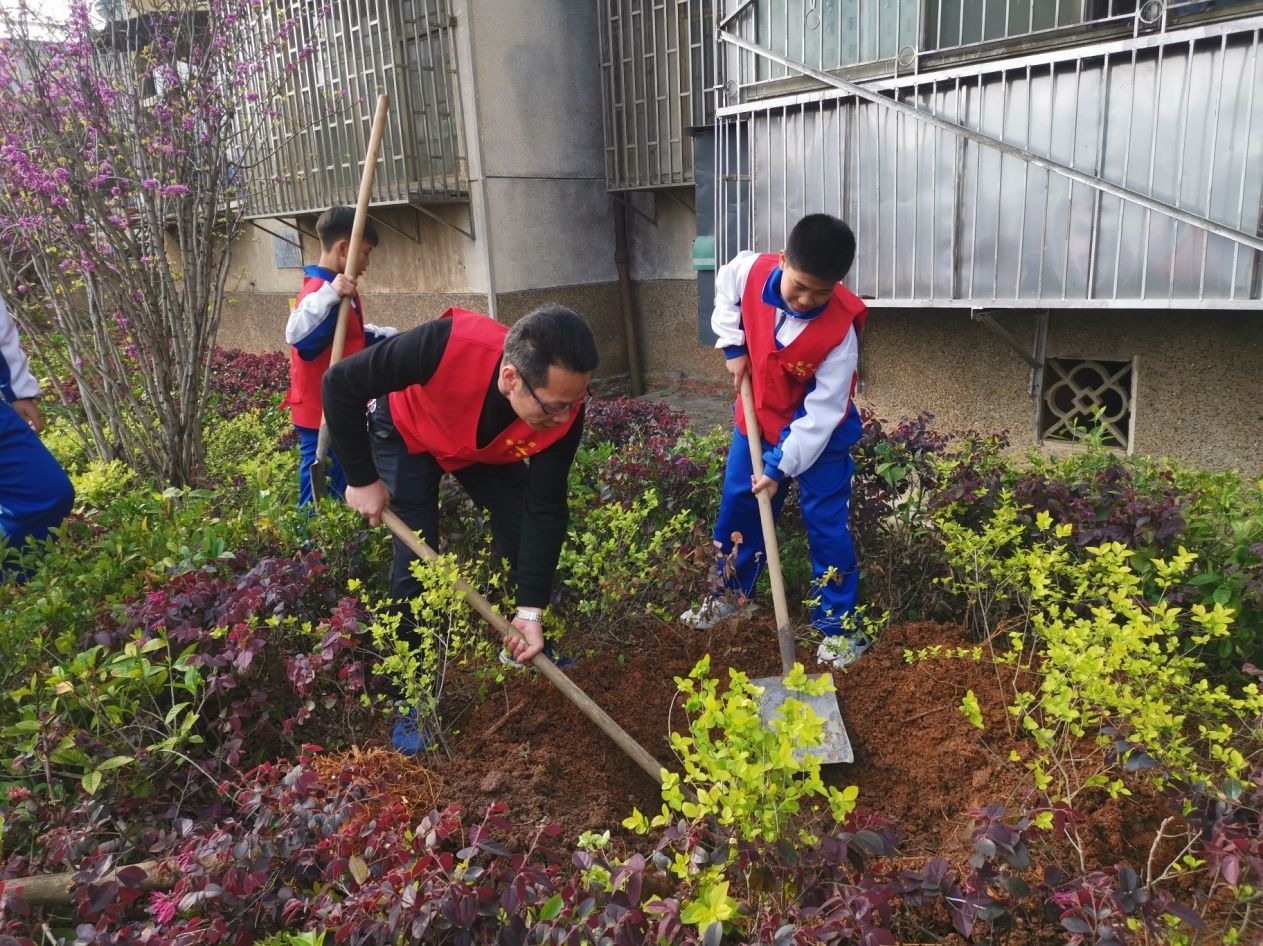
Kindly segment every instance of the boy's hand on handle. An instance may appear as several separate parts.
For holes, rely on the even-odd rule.
[[[363,487],[348,486],[345,492],[345,500],[352,509],[368,518],[370,526],[376,527],[380,524],[383,510],[389,506],[389,493],[384,483],[380,480]]]
[[[766,475],[756,477],[751,475],[752,487],[752,491],[756,496],[765,490],[769,500],[775,497],[779,485],[777,481]]]
[[[732,377],[735,389],[740,389],[743,376],[745,376],[749,369],[749,355],[740,355],[740,356],[726,360],[725,365],[726,369]]]
[[[529,663],[532,658],[544,649],[544,641],[542,623],[515,617],[510,624],[522,634],[525,639],[514,636],[505,635],[502,639],[502,643],[514,659],[523,664]]]
[[[13,401],[11,405],[16,412],[36,434],[41,433],[44,427],[44,422],[36,402],[33,398],[20,398]]]
[[[336,275],[331,284],[333,288],[339,296],[345,297],[349,297],[354,295],[356,291],[356,279],[344,273]]]

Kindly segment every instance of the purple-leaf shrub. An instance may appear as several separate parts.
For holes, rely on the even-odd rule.
[[[664,402],[653,402],[625,397],[606,399],[593,397],[586,404],[584,438],[589,443],[610,442],[620,446],[660,438],[674,443],[687,427],[687,415]]]
[[[288,559],[264,557],[246,571],[224,576],[216,570],[204,570],[176,577],[163,590],[152,592],[128,611],[127,616],[111,637],[115,640],[146,639],[161,629],[177,645],[196,645],[191,663],[202,670],[208,701],[202,712],[203,723],[218,735],[215,760],[233,768],[285,753],[295,726],[310,720],[316,701],[347,723],[357,716],[354,698],[365,691],[365,665],[357,642],[363,615],[355,601],[339,597],[323,580],[325,565],[317,552]],[[315,626],[320,637],[300,631],[303,621]]]
[[[277,352],[252,353],[234,349],[216,348],[213,353],[207,378],[208,407],[221,418],[228,419],[249,410],[277,407],[289,384],[289,365],[285,355]]]
[[[8,774],[41,782],[51,752],[70,739],[87,771],[120,755],[134,761],[113,771],[94,796],[43,784],[37,793],[0,806],[6,824],[4,876],[83,866],[102,853],[161,852],[170,841],[154,833],[154,827],[225,810],[222,788],[238,780],[241,769],[293,753],[306,741],[338,745],[369,729],[376,717],[360,703],[371,658],[362,639],[364,614],[356,600],[342,597],[327,583],[321,555],[313,552],[288,558],[239,556],[171,579],[127,604],[118,623],[103,622],[81,640],[83,650],[98,650],[97,665],[130,647],[142,653],[148,641],[179,658],[166,673],[180,672],[180,686],[152,687],[139,677],[129,690],[100,690],[76,705],[66,694],[61,705],[42,708],[36,717],[43,739],[7,763]],[[98,720],[120,715],[107,707],[110,700],[121,706],[139,706],[143,713],[124,713],[105,731]],[[193,730],[180,730],[180,722],[190,710],[197,715]],[[164,664],[154,662],[150,674],[158,673]]]
[[[1180,495],[1169,474],[1164,477],[1166,485],[1139,490],[1133,472],[1120,461],[1114,461],[1089,476],[1072,483],[1042,474],[1027,474],[1018,478],[1014,491],[1015,498],[1034,512],[1048,511],[1056,522],[1074,525],[1073,541],[1081,548],[1119,541],[1133,548],[1152,548],[1172,552],[1187,526],[1180,509]]]

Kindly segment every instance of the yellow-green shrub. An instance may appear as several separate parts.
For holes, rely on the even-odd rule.
[[[660,594],[689,569],[683,554],[700,519],[688,508],[672,515],[661,525],[654,525],[660,501],[657,492],[651,488],[626,505],[614,502],[594,506],[574,518],[559,560],[558,583],[573,600],[573,609],[582,617],[608,631],[648,613],[666,617]]]
[[[412,575],[421,583],[421,592],[409,602],[397,603],[383,602],[373,606],[374,620],[369,629],[379,658],[372,669],[386,677],[400,700],[433,725],[435,733],[441,730],[438,708],[451,667],[464,666],[475,669],[476,676],[487,675],[503,680],[504,670],[498,660],[499,644],[489,632],[485,621],[473,610],[455,584],[463,576],[455,557],[448,553],[431,562],[413,562]],[[485,557],[469,566],[472,573],[491,574],[491,595],[503,585],[498,573],[484,567]],[[359,581],[351,582],[352,594],[360,590]]]
[[[91,460],[77,472],[70,474],[75,492],[75,504],[78,509],[103,509],[117,498],[124,495],[133,488],[135,474],[126,464],[118,460],[107,461]]]
[[[1235,794],[1263,749],[1263,738],[1249,727],[1263,712],[1263,696],[1254,682],[1235,689],[1212,682],[1199,654],[1230,634],[1235,612],[1218,604],[1181,607],[1167,603],[1167,592],[1186,583],[1193,574],[1197,557],[1183,549],[1169,558],[1152,558],[1146,563],[1147,583],[1132,565],[1133,551],[1116,542],[1073,551],[1065,541],[1073,527],[1053,524],[1045,512],[1035,517],[1044,539],[1019,543],[1015,504],[1006,496],[989,522],[976,531],[944,519],[938,523],[945,537],[953,588],[964,593],[973,608],[985,612],[988,602],[1008,598],[1021,603],[1027,624],[1010,632],[1011,651],[1000,659],[1023,662],[1042,679],[1037,689],[1018,691],[1010,710],[1037,745],[1029,766],[1040,790],[1067,799],[1083,786],[1101,785],[1113,793],[1125,793],[1121,769],[1153,767],[1155,781],[1182,781],[1210,794]],[[1101,753],[1092,766],[1075,763],[1084,738],[1096,741]]]

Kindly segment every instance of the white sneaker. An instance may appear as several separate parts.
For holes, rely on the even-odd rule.
[[[825,637],[817,649],[817,658],[820,663],[836,669],[843,669],[858,660],[872,645],[872,641],[864,635],[852,636],[838,634]]]
[[[681,623],[698,630],[706,630],[726,619],[740,613],[747,614],[755,610],[755,606],[751,604],[740,606],[725,597],[711,596],[706,599],[698,606],[685,611],[680,617]]]

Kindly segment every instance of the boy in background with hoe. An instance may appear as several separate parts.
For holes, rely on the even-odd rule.
[[[334,206],[319,217],[316,227],[322,250],[317,264],[304,267],[304,281],[286,325],[286,340],[290,347],[290,389],[281,406],[288,407],[300,441],[299,505],[312,503],[311,469],[316,461],[319,428],[322,420],[321,385],[331,359],[331,350],[342,297],[351,297],[344,351],[344,358],[398,333],[397,329],[366,324],[355,280],[368,269],[369,256],[378,243],[378,234],[370,220],[365,222],[358,260],[351,276],[346,274],[355,210],[345,206]],[[346,490],[345,475],[336,457],[331,454],[326,479],[330,492],[340,498]]]
[[[727,594],[713,594],[680,617],[685,624],[704,630],[739,611],[738,603],[752,597],[765,549],[756,495],[767,490],[777,519],[782,509],[789,480],[798,480],[802,516],[809,540],[812,575],[820,594],[811,623],[825,636],[816,653],[821,662],[839,669],[855,661],[872,644],[853,619],[858,593],[858,565],[848,522],[853,464],[849,451],[862,434],[862,421],[852,399],[856,382],[859,336],[868,312],[864,303],[840,284],[854,260],[856,240],[847,223],[826,214],[811,214],[798,221],[780,254],[741,253],[717,272],[712,325],[736,388],[749,373],[762,438],[764,475],[754,479],[743,409],[736,408],[736,425],[729,451],[720,511],[714,531],[718,574]],[[736,546],[735,567],[728,564]]]

